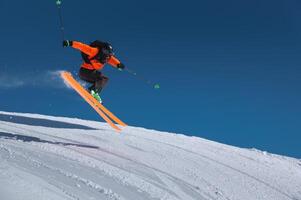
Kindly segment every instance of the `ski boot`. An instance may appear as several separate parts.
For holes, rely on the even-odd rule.
[[[91,90],[90,93],[99,103],[102,103],[102,101],[99,95],[99,93],[98,93],[93,90]]]

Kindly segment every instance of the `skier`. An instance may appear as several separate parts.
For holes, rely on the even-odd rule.
[[[119,70],[123,70],[126,66],[118,60],[114,55],[112,46],[108,43],[97,40],[93,42],[89,45],[84,44],[80,42],[68,40],[63,40],[63,47],[68,47],[70,46],[81,51],[81,54],[84,61],[80,68],[79,73],[79,77],[83,80],[87,82],[92,84],[88,89],[91,95],[101,103],[102,101],[99,94],[107,83],[109,78],[105,76],[100,72],[103,68],[106,63],[110,64],[110,65],[119,69]]]

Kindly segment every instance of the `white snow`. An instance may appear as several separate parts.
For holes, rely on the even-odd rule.
[[[151,199],[174,200],[301,200],[301,160],[273,154],[255,149],[245,149],[231,146],[199,138],[133,127],[126,127],[121,134],[117,134],[105,123],[68,118],[16,113],[0,112],[0,200],[99,200],[103,199],[114,200],[142,200]]]

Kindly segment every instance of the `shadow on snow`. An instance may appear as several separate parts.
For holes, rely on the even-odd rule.
[[[57,121],[53,120],[43,119],[32,118],[30,117],[18,116],[10,115],[0,114],[0,121],[4,121],[9,122],[21,124],[36,126],[40,126],[52,128],[64,128],[75,129],[94,130],[99,130],[97,129],[86,126],[64,122]]]
[[[0,132],[0,139],[4,139],[19,140],[25,142],[34,142],[45,143],[58,145],[67,146],[74,146],[88,148],[98,149],[100,147],[90,145],[78,144],[74,143],[56,142],[45,140],[43,140],[39,138],[30,136],[15,134],[8,133],[4,132]]]

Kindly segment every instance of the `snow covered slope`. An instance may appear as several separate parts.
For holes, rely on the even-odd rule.
[[[116,134],[108,125],[98,122],[67,118],[27,114],[0,112],[0,200],[87,200],[114,199],[143,200],[147,199],[202,200],[301,200],[301,161],[297,159],[271,154],[252,149],[243,149],[218,143],[200,138],[148,130],[141,128],[127,127],[122,134]]]

